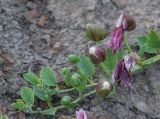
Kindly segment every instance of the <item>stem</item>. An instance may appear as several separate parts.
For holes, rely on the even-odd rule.
[[[50,108],[53,107],[50,101],[47,101],[47,103]]]
[[[129,45],[126,37],[124,37],[124,42],[127,48],[129,54],[130,52],[131,54],[132,50]]]
[[[60,90],[59,93],[63,93],[70,92],[76,90],[75,88],[72,88],[68,89]],[[93,83],[91,84],[86,86],[86,88],[89,88],[94,86],[98,84],[97,83]]]
[[[74,101],[72,102],[75,104],[79,102],[83,99],[91,95],[96,93],[96,90],[94,90],[88,93],[84,94],[82,98],[78,98]]]
[[[144,66],[149,65],[156,62],[160,60],[160,55],[159,55],[152,57],[142,62],[141,65],[137,65],[134,67],[135,68],[130,71],[133,72],[134,72],[143,68]]]

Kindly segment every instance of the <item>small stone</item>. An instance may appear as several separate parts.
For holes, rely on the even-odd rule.
[[[136,105],[135,105],[138,110],[142,112],[147,113],[149,112],[149,108],[147,104],[144,102],[137,102]]]
[[[63,46],[61,42],[56,42],[53,46],[54,53],[56,53],[60,52],[63,48]]]
[[[105,5],[111,2],[110,0],[102,0],[102,3]]]
[[[35,9],[28,11],[27,15],[27,19],[30,21],[39,16],[39,12]]]
[[[87,10],[91,11],[95,9],[97,4],[97,0],[84,0],[84,4],[87,5],[86,8]]]
[[[29,9],[34,9],[38,6],[36,4],[30,1],[29,0],[26,4],[26,7]]]
[[[22,38],[23,35],[22,32],[16,32],[14,35],[14,37],[18,39]]]
[[[48,17],[44,15],[42,15],[39,20],[37,24],[39,27],[44,27],[45,24],[47,19],[48,19]]]

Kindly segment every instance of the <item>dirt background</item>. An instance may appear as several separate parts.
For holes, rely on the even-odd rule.
[[[114,26],[114,22],[118,17],[122,10],[127,10],[137,21],[137,29],[128,34],[129,40],[131,45],[135,47],[136,37],[146,33],[151,27],[157,30],[160,30],[160,0],[86,0],[14,0],[0,0],[0,100],[1,108],[0,113],[4,112],[12,119],[22,119],[24,115],[23,114],[19,114],[10,107],[10,105],[15,99],[19,97],[19,92],[21,87],[28,84],[21,76],[24,72],[31,71],[38,72],[41,66],[45,66],[47,65],[51,67],[57,72],[64,66],[70,65],[65,57],[70,53],[80,54],[88,49],[93,43],[86,40],[84,30],[86,23],[93,23],[105,25],[109,32]],[[97,117],[101,115],[113,119],[160,119],[160,63],[158,63],[153,65],[143,72],[137,73],[134,77],[134,83],[131,90],[127,90],[123,87],[119,89],[118,94],[107,100],[103,100],[97,96],[91,96],[85,100],[78,108],[82,107],[91,112]],[[75,110],[62,110],[54,117],[45,117],[38,115],[25,115],[25,119],[56,119],[63,115],[75,115]],[[42,15],[47,16],[44,26],[42,23],[38,25],[37,24]]]

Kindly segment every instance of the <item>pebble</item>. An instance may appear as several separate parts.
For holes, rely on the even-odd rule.
[[[53,46],[54,53],[56,53],[60,52],[63,48],[63,46],[61,42],[56,42]]]
[[[90,11],[94,10],[95,9],[97,4],[97,0],[84,0],[84,5],[86,5],[86,9]]]
[[[36,4],[30,1],[29,0],[26,4],[26,7],[29,9],[34,9],[38,6]]]
[[[47,19],[48,19],[48,17],[44,15],[42,15],[39,20],[37,24],[39,27],[44,27],[45,24]]]
[[[137,102],[136,105],[135,105],[138,110],[142,112],[147,113],[149,112],[149,108],[147,104],[144,102]]]

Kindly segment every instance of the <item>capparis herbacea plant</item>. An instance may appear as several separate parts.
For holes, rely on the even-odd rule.
[[[147,68],[150,64],[154,63],[160,60],[160,36],[155,30],[151,30],[145,35],[137,37],[137,41],[139,48],[133,52],[129,44],[126,36],[127,32],[130,32],[136,28],[136,23],[133,17],[128,14],[127,12],[123,12],[118,19],[114,28],[111,32],[109,38],[107,38],[108,34],[105,29],[106,28],[93,24],[86,24],[86,35],[88,39],[96,43],[96,45],[88,49],[88,55],[82,55],[70,54],[68,57],[69,61],[74,65],[74,69],[68,66],[63,68],[61,72],[64,82],[60,84],[57,82],[57,78],[55,72],[51,68],[47,67],[43,67],[40,71],[39,75],[32,72],[28,72],[23,75],[24,79],[29,82],[33,86],[29,87],[22,87],[20,93],[21,99],[17,99],[11,106],[16,109],[22,111],[26,113],[48,115],[55,115],[58,110],[65,108],[74,108],[85,98],[93,94],[97,94],[106,100],[110,96],[116,93],[117,87],[122,86],[126,87],[126,89],[131,88],[132,84],[132,74],[137,71]],[[34,101],[38,99],[47,103],[47,107],[42,108]],[[81,119],[82,115],[86,115],[82,109],[76,112],[76,118]],[[144,57],[146,53],[153,55],[147,55],[148,58]],[[101,41],[105,39],[108,39],[106,43]],[[58,101],[56,97],[60,98],[62,99]]]

